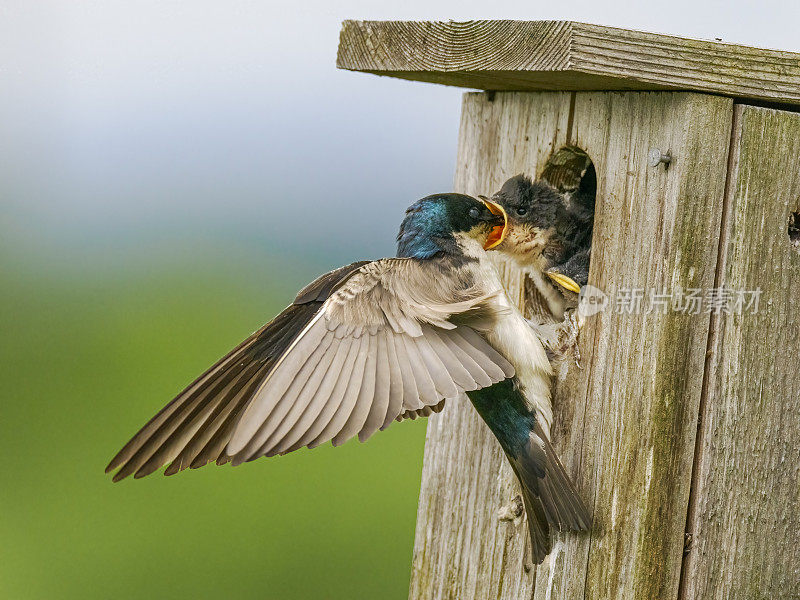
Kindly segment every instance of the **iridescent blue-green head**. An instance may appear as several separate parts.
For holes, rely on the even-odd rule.
[[[486,199],[480,200],[466,195],[454,193],[430,195],[416,202],[408,208],[397,237],[398,245],[397,256],[421,259],[429,259],[442,253],[451,254],[460,252],[458,238],[470,238],[475,240],[485,249],[493,248],[501,242],[505,231],[506,218],[505,213],[499,205]]]

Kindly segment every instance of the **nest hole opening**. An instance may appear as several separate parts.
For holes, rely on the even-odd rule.
[[[586,151],[576,146],[564,146],[552,154],[546,162],[539,178],[545,181],[563,193],[568,194],[578,193],[587,201],[591,200],[591,207],[594,208],[597,185],[596,169],[593,162]]]
[[[547,161],[539,177],[564,195],[564,202],[571,214],[567,224],[575,230],[565,235],[569,250],[565,255],[563,262],[552,266],[552,270],[569,276],[577,282],[581,287],[588,282],[589,268],[597,189],[597,176],[594,163],[585,150],[576,146],[564,146],[553,153]]]
[[[557,149],[547,160],[537,179],[546,183],[561,195],[569,217],[558,221],[566,230],[557,232],[564,245],[564,251],[560,258],[547,266],[545,272],[566,276],[581,289],[588,283],[597,188],[597,175],[594,163],[586,151],[579,147],[568,145]],[[532,280],[526,280],[525,290],[526,304],[532,316],[538,314],[549,315],[559,320],[563,318],[564,310],[577,302],[574,286],[564,287],[564,280],[550,275],[556,282],[552,291],[547,285],[538,284]]]

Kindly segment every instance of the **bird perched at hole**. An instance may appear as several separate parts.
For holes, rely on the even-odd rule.
[[[588,281],[597,182],[595,168],[586,153],[577,148],[565,147],[555,154],[548,163],[539,180],[534,181],[522,174],[511,177],[491,199],[506,209],[509,220],[509,231],[500,250],[510,256],[530,274],[533,287],[526,290],[533,299],[531,303],[539,313],[548,313],[556,320],[563,318],[564,310],[577,305],[577,293]]]
[[[362,442],[395,420],[438,412],[448,401],[466,394],[498,440],[521,484],[535,561],[539,563],[550,550],[550,529],[587,529],[588,514],[549,442],[552,415],[549,396],[551,370],[540,340],[505,294],[496,271],[485,252],[501,243],[506,229],[506,216],[497,204],[458,194],[441,194],[423,198],[408,209],[399,233],[397,257],[355,263],[328,273],[306,287],[285,310],[205,372],[146,424],[111,461],[106,472],[116,471],[113,480],[148,475],[168,463],[167,475],[213,462],[235,464],[331,442],[336,446],[357,435]]]

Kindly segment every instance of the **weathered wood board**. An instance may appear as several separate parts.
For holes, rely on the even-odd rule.
[[[800,598],[800,246],[791,246],[787,224],[791,212],[800,212],[800,114],[738,105],[734,131],[734,149],[726,195],[725,228],[717,287],[733,290],[761,290],[756,311],[721,313],[713,322],[687,531],[692,534],[692,543],[686,556],[680,597],[685,600],[734,598],[748,600]]]
[[[654,311],[648,314],[617,312],[613,306],[587,320],[580,343],[584,370],[572,369],[556,388],[553,439],[564,463],[594,514],[594,527],[588,534],[560,536],[550,557],[538,568],[525,570],[525,523],[498,522],[496,511],[516,494],[516,484],[498,446],[469,404],[451,406],[429,420],[410,593],[411,599],[626,598],[675,598],[678,590],[697,423],[709,329],[709,315]],[[593,158],[598,175],[598,199],[590,283],[614,296],[624,288],[711,288],[714,283],[733,106],[732,100],[693,93],[527,93],[467,94],[464,100],[455,187],[464,193],[491,193],[516,172],[538,175],[550,153],[567,143],[580,146]],[[647,152],[653,147],[670,150],[675,158],[669,168],[647,166]],[[521,274],[510,265],[502,265],[511,294],[522,301]]]
[[[800,105],[800,53],[761,49],[715,41],[700,40],[566,21],[525,21],[491,20],[462,22],[378,21],[344,21],[341,33],[337,67],[406,79],[488,90],[682,90],[703,91],[732,97]]]

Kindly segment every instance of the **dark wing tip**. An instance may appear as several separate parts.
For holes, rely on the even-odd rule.
[[[185,469],[189,465],[183,465],[176,461],[171,462],[164,471],[164,476],[171,476],[176,474]]]
[[[125,466],[127,461],[125,457],[122,456],[128,446],[127,446],[121,450],[117,454],[108,464],[105,468],[104,474],[109,474],[113,473],[112,482],[116,483],[127,477],[131,473],[125,470]]]
[[[130,447],[134,444],[136,437],[135,437],[125,444],[125,446],[116,453],[105,468],[105,473],[107,474],[121,467],[130,457]]]

